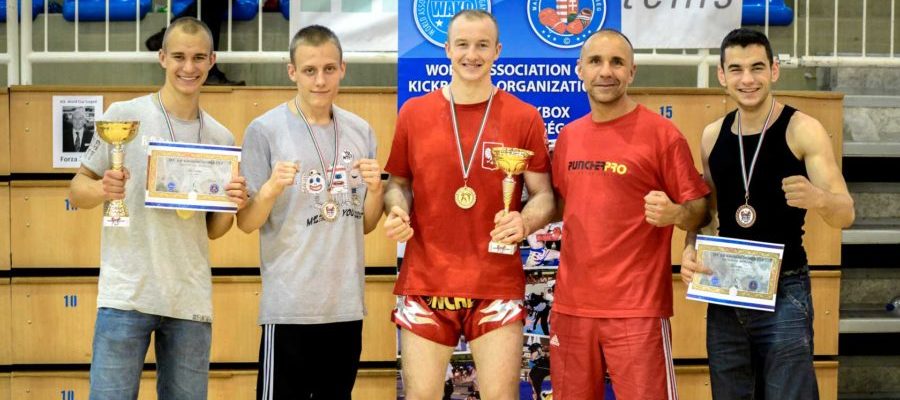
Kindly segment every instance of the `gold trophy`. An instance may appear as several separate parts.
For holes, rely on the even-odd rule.
[[[514,176],[521,174],[526,170],[530,159],[535,154],[531,151],[508,147],[497,147],[490,149],[495,163],[506,175],[502,183],[504,207],[504,215],[508,214],[516,183]],[[490,241],[488,252],[493,253],[511,255],[515,253],[516,248],[519,247],[517,243],[509,244],[500,242]]]
[[[137,134],[139,125],[139,121],[95,121],[96,131],[101,139],[113,146],[111,153],[112,163],[112,170],[119,171],[123,170],[124,158],[124,144],[132,140]],[[103,226],[114,227],[129,227],[129,222],[128,211],[124,200],[119,199],[110,201],[106,204],[103,221]]]

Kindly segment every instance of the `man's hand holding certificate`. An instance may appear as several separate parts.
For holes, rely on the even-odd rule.
[[[776,298],[780,265],[784,249],[782,244],[760,242],[722,237],[698,235],[696,242],[696,260],[708,273],[694,273],[687,292],[688,299],[730,306],[767,311],[774,311]]]
[[[148,175],[145,202],[145,207],[235,213],[239,205],[229,199],[227,191],[229,184],[238,173],[241,151],[240,147],[214,145],[164,142],[149,142]]]

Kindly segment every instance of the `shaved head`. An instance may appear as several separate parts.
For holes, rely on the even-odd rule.
[[[189,34],[194,35],[199,33],[204,34],[208,40],[209,46],[209,55],[214,51],[214,49],[212,33],[206,24],[197,18],[187,16],[185,17],[181,17],[173,21],[168,27],[165,32],[162,44],[161,51],[166,51],[171,34],[177,30]]]
[[[627,44],[630,51],[631,57],[631,62],[634,63],[634,52],[632,44],[628,38],[622,33],[616,30],[612,29],[605,28],[597,31],[592,34],[584,43],[581,50],[580,58],[584,58],[585,48],[588,48],[588,43],[596,38],[603,37],[608,37],[621,39],[623,41]]]

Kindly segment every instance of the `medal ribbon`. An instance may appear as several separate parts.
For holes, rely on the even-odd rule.
[[[770,109],[768,112],[764,125],[761,132],[759,141],[752,159],[749,171],[746,170],[745,156],[743,145],[743,136],[741,122],[741,114],[739,110],[737,113],[737,119],[739,139],[740,163],[741,161],[743,183],[745,188],[745,204],[747,204],[749,200],[749,186],[755,166],[764,138],[767,129],[775,107],[775,100],[773,95]]]
[[[451,107],[451,116],[452,124],[457,146],[460,163],[463,175],[464,182],[467,182],[473,161],[477,150],[477,146],[481,139],[491,107],[494,93],[494,89],[492,85],[486,108],[483,116],[480,127],[475,140],[472,151],[467,164],[464,161],[464,159],[456,112],[454,98],[451,90],[448,89]]]
[[[161,110],[165,118],[166,123],[170,136],[172,142],[177,142],[175,137],[173,125],[161,99],[161,92],[157,92],[156,95]],[[201,138],[201,134],[203,127],[203,120],[202,109],[198,109],[198,113],[199,125],[197,135],[197,142],[199,145]]]
[[[336,166],[339,155],[339,132],[336,114],[332,111],[334,127],[334,142],[335,154],[331,166],[331,178],[329,179],[327,170],[325,168],[325,157],[313,133],[311,125],[302,110],[301,110],[299,101],[296,96],[294,99],[294,104],[302,121],[306,125],[308,134],[312,141],[317,152],[322,170],[326,180],[326,190],[330,196]]]

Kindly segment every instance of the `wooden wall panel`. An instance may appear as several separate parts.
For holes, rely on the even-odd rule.
[[[815,365],[818,388],[820,396],[820,400],[838,400],[838,361],[820,361],[814,363]]]
[[[257,362],[259,355],[259,346],[261,330],[257,322],[261,289],[260,277],[213,277],[213,312],[211,362]]]
[[[397,370],[383,369],[385,370],[360,370],[352,393],[352,400],[393,400],[397,399]]]
[[[296,89],[290,88],[234,88],[228,104],[224,104],[220,107],[207,105],[207,98],[203,97],[200,102],[207,111],[221,122],[234,134],[236,142],[241,145],[246,128],[252,120],[282,103],[291,99],[296,93]],[[229,119],[225,118],[219,120],[220,110],[229,110],[233,118]]]
[[[671,319],[672,333],[672,353],[674,359],[699,359],[707,357],[706,344],[706,328],[707,304],[702,302],[688,300],[685,298],[687,287],[681,280],[680,275],[673,274],[673,301],[674,315]]]
[[[633,99],[651,110],[671,119],[688,140],[697,169],[702,172],[702,168],[700,160],[700,137],[703,129],[709,124],[726,113],[723,95],[719,94],[704,92],[700,94],[690,94],[682,90],[673,90],[671,95],[665,91],[661,92],[648,91],[633,93]]]
[[[709,374],[709,370],[707,366],[675,366],[677,391],[680,399],[701,400],[712,400],[712,395]]]
[[[249,235],[237,228],[234,223],[231,230],[222,237],[218,239],[210,241],[209,248],[209,258],[211,266],[216,267],[259,267],[260,263],[259,254],[259,232],[255,231]]]
[[[397,266],[397,242],[389,239],[387,237],[383,227],[384,217],[382,217],[377,227],[373,231],[366,235],[364,240],[365,254],[365,262],[366,266],[382,267],[387,266]]]
[[[90,364],[92,352],[92,340],[96,318],[97,278],[89,277],[68,277],[66,278],[15,278],[12,283],[11,308],[11,324],[13,349],[12,354],[13,364]],[[148,350],[146,362],[154,362],[155,358],[152,340]]]
[[[11,265],[11,244],[10,240],[11,235],[10,220],[10,190],[8,182],[0,182],[0,270],[9,270]]]
[[[96,278],[13,278],[12,283],[11,321],[13,348],[12,355],[13,363],[20,364],[90,363],[92,339],[97,310],[96,301],[97,293]]]
[[[99,267],[99,251],[102,209],[101,205],[89,210],[74,210],[68,206],[68,181],[13,181],[11,191],[11,230],[16,233],[11,239],[13,268],[20,267],[38,268],[45,267]]]
[[[395,280],[395,276],[369,276],[366,281],[365,305],[368,313],[364,319],[363,332],[363,345],[361,361],[395,361],[397,353],[396,340],[396,327],[390,320],[390,314],[396,304],[396,298],[392,292]]]
[[[0,373],[0,400],[11,400],[11,379],[9,373]]]
[[[234,371],[210,371],[210,377],[208,389],[208,399],[256,400],[256,394],[257,370],[236,370]]]
[[[12,364],[12,360],[11,353],[12,349],[11,326],[11,292],[10,281],[7,277],[0,280],[0,365],[8,365]]]
[[[811,284],[813,297],[815,348],[815,355],[838,355],[840,306],[840,285],[841,271],[811,271]]]
[[[10,144],[11,146],[9,131],[9,96],[7,88],[0,88],[0,121],[8,121],[4,123],[0,123],[0,175],[10,175]]]

